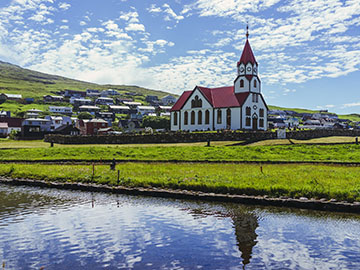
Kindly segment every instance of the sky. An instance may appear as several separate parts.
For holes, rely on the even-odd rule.
[[[84,1],[56,0],[0,0],[0,60],[38,71],[101,84],[120,84],[133,85],[180,94],[197,86],[216,87],[233,85],[236,74],[236,64],[240,57],[246,38],[246,25],[249,25],[249,40],[259,67],[259,74],[262,85],[262,92],[268,104],[292,108],[325,109],[338,113],[360,113],[360,0],[341,1],[337,0],[181,0],[168,1],[138,0],[88,0]]]

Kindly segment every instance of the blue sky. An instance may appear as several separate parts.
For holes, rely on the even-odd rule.
[[[250,35],[249,39],[258,64],[263,93],[269,105],[315,109],[326,109],[339,113],[360,113],[360,0],[343,1],[335,0],[297,0],[291,1],[269,0],[176,0],[172,1],[104,0],[71,1],[67,0],[0,0],[0,60],[43,72],[99,83],[136,85],[180,94],[186,90],[191,90],[197,85],[212,87],[231,85],[236,75],[236,63],[239,59],[245,42],[246,21],[249,23]]]

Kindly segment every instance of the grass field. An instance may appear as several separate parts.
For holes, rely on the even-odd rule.
[[[114,158],[121,160],[140,160],[165,161],[169,160],[186,161],[255,161],[259,162],[276,161],[296,161],[300,162],[304,161],[343,162],[360,162],[360,145],[350,144],[322,145],[301,144],[289,145],[240,146],[223,146],[234,142],[222,142],[217,145],[215,143],[210,147],[205,147],[206,143],[186,144],[179,144],[145,145],[93,145],[82,146],[84,145],[70,146],[57,145],[51,148],[50,145],[40,142],[41,147],[32,147],[30,142],[27,148],[16,148],[16,146],[20,146],[26,147],[27,142],[21,142],[17,145],[11,146],[11,142],[2,141],[0,144],[3,149],[0,152],[0,160],[55,160],[59,159],[82,160],[109,160]]]
[[[360,167],[347,167],[324,165],[262,165],[262,172],[259,165],[242,164],[170,164],[123,163],[117,165],[115,171],[111,171],[107,165],[96,165],[93,177],[91,165],[52,165],[0,164],[0,175],[16,178],[27,178],[61,182],[82,182],[87,183],[91,182],[110,185],[117,185],[117,170],[121,171],[119,185],[133,187],[157,187],[175,189],[182,189],[209,192],[254,195],[267,195],[275,197],[284,196],[293,197],[324,198],[351,201],[360,201]]]

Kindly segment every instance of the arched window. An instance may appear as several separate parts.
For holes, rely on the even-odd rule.
[[[264,117],[264,109],[260,109],[259,111],[259,115],[260,117]]]
[[[210,114],[209,110],[206,110],[205,113],[205,124],[208,125],[210,121],[209,122],[210,118]]]
[[[174,117],[173,122],[176,127],[178,123],[178,113],[176,112],[174,112],[173,117]]]
[[[246,107],[246,116],[250,116],[251,114],[251,108],[250,107]]]
[[[240,88],[243,88],[244,86],[244,80],[242,78],[240,81]]]
[[[196,94],[195,98],[191,101],[191,104],[192,108],[201,108],[202,106],[202,101]]]
[[[263,128],[264,126],[264,119],[260,118],[259,123],[259,127]]]
[[[202,111],[198,111],[198,124],[201,125],[202,123]]]
[[[251,118],[250,117],[246,117],[246,126],[251,126]]]
[[[221,124],[222,122],[222,113],[221,109],[218,109],[217,112],[217,124]]]
[[[191,125],[194,125],[195,123],[195,111],[192,111],[191,114]]]
[[[188,125],[188,113],[189,112],[185,111],[184,116],[184,125]]]
[[[229,107],[226,112],[226,121],[227,129],[230,129],[231,127],[231,110]]]
[[[254,80],[254,84],[253,84],[256,89],[257,86],[257,82],[258,81]]]

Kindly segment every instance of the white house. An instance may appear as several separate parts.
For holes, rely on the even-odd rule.
[[[240,129],[253,130],[267,130],[267,114],[268,108],[261,93],[261,82],[258,76],[258,66],[248,40],[249,35],[247,31],[246,38],[246,42],[241,57],[237,64],[237,75],[234,81],[234,85],[216,88],[210,88],[197,86],[191,91],[185,91],[180,97],[171,109],[171,131],[184,130],[192,131],[199,130],[212,130],[227,129],[236,130]]]
[[[95,102],[96,104],[105,105],[113,105],[114,103],[112,98],[104,97],[100,97],[98,98],[97,98]]]
[[[62,114],[72,115],[72,107],[58,106],[49,106],[49,110],[51,113],[55,113]]]
[[[136,108],[138,113],[142,115],[156,114],[155,113],[155,107],[151,106],[137,106],[137,108]]]
[[[44,118],[51,121],[51,131],[53,131],[58,128],[64,125],[71,125],[72,123],[72,121],[70,117],[66,116],[47,116]]]

